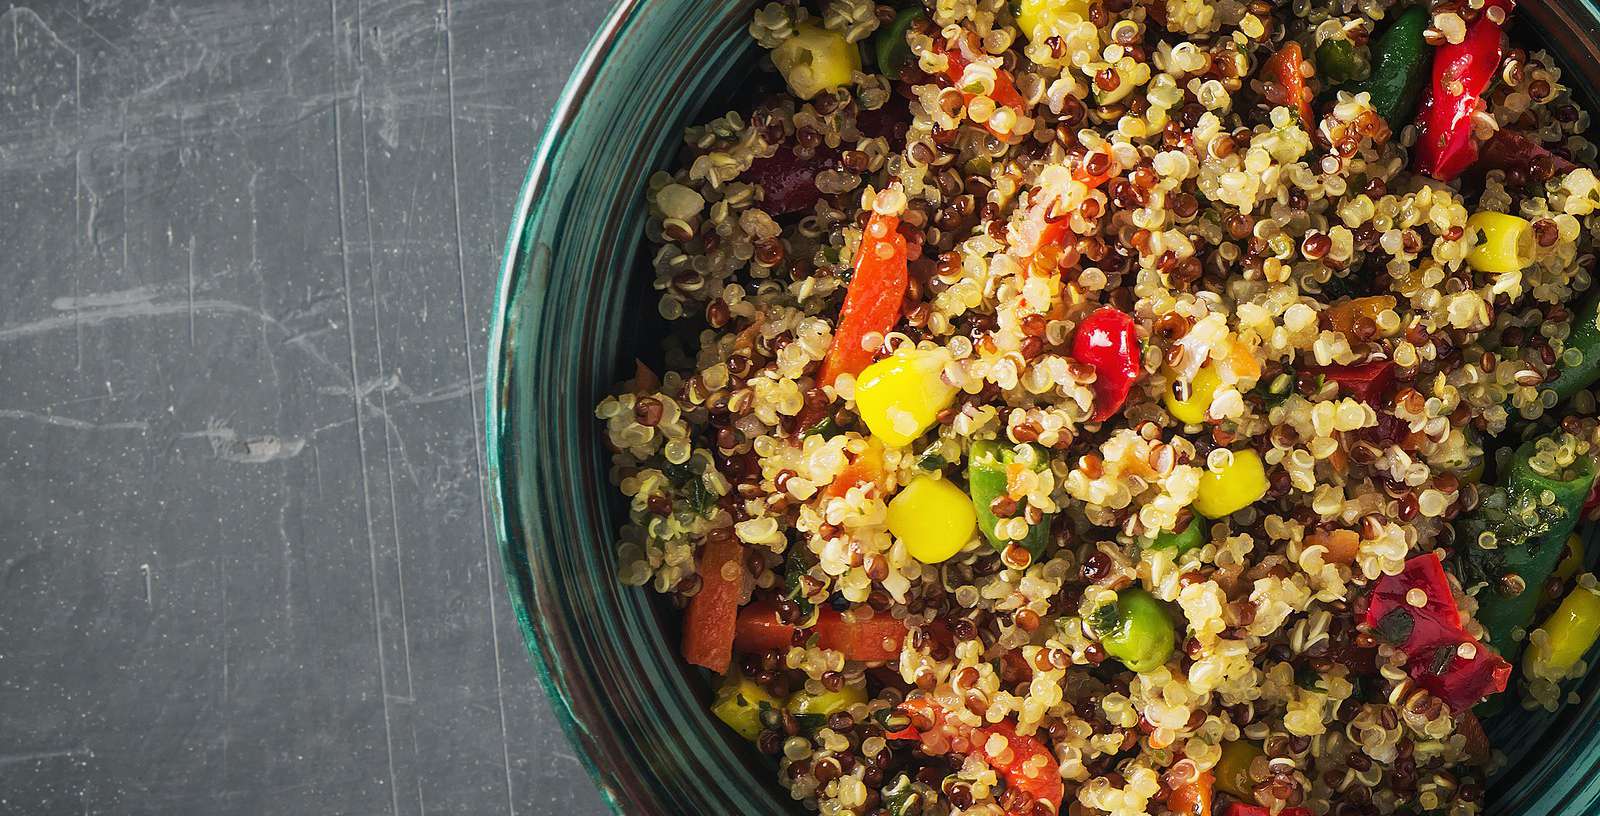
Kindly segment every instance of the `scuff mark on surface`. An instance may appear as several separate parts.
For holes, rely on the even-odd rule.
[[[298,456],[306,447],[306,440],[299,437],[280,437],[273,435],[242,437],[233,429],[223,426],[220,422],[213,420],[205,431],[192,432],[181,434],[181,438],[204,438],[211,442],[214,455],[221,460],[244,464],[262,464]]]
[[[22,420],[39,422],[48,425],[86,431],[105,430],[124,430],[149,431],[150,423],[136,420],[116,422],[96,423],[69,417],[12,409],[0,409],[0,419]]]

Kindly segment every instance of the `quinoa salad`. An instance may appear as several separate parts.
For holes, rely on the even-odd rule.
[[[713,673],[709,712],[771,762],[776,781],[805,810],[824,814],[1290,816],[1479,813],[1502,755],[1485,735],[1487,719],[1565,705],[1600,629],[1600,592],[1575,531],[1594,511],[1600,335],[1592,287],[1600,192],[1589,120],[1549,54],[1511,38],[1512,0],[936,0],[897,7],[863,0],[788,1],[756,9],[748,31],[764,53],[746,104],[687,131],[676,161],[649,179],[647,235],[663,337],[596,411],[629,515],[618,536],[620,581],[661,592],[681,611],[683,659]]]

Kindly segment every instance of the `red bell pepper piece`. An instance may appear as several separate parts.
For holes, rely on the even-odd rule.
[[[1479,147],[1472,136],[1472,115],[1483,106],[1481,96],[1489,86],[1500,66],[1503,52],[1502,28],[1513,7],[1511,0],[1488,0],[1481,15],[1468,26],[1463,42],[1456,44],[1446,43],[1438,48],[1433,61],[1432,76],[1419,118],[1420,126],[1415,158],[1417,170],[1441,181],[1453,180],[1477,160]],[[1498,8],[1503,15],[1501,24],[1494,22],[1488,12]]]
[[[898,231],[900,218],[874,212],[866,225],[854,263],[855,271],[847,292],[831,346],[818,377],[818,384],[831,385],[841,373],[858,374],[872,362],[876,351],[862,347],[862,339],[870,333],[887,334],[899,319],[902,303],[909,283],[907,241]]]
[[[1038,736],[1018,734],[1013,724],[1007,721],[980,727],[971,727],[946,718],[943,708],[924,696],[904,701],[899,708],[904,713],[932,724],[925,732],[914,725],[885,735],[890,740],[920,739],[924,733],[939,731],[961,738],[969,745],[968,753],[975,753],[1002,777],[1008,788],[1027,794],[1025,800],[1009,806],[1006,812],[1007,816],[1033,816],[1033,802],[1041,800],[1050,803],[1053,812],[1059,812],[1065,795],[1058,762],[1050,748]],[[988,746],[990,736],[1003,736],[1007,743],[1001,753],[989,753]],[[1030,776],[1029,769],[1033,764],[1038,766]]]
[[[1441,563],[1433,554],[1423,554],[1410,559],[1400,574],[1382,577],[1374,583],[1365,620],[1377,636],[1393,644],[1407,655],[1406,669],[1416,683],[1457,711],[1466,711],[1488,696],[1505,690],[1512,667],[1487,645],[1466,635],[1461,628],[1460,615]],[[1426,598],[1420,607],[1410,602],[1408,595],[1419,588]],[[1462,645],[1471,644],[1470,658],[1459,655]]]
[[[726,674],[731,659],[742,592],[743,546],[735,536],[728,535],[714,539],[708,539],[703,547],[699,567],[702,590],[691,599],[685,612],[682,650],[686,662]],[[724,575],[724,565],[734,563],[740,572],[731,580]]]
[[[1233,803],[1226,812],[1226,816],[1271,816],[1271,812],[1268,808],[1256,805],[1250,805],[1242,803]],[[1303,807],[1290,807],[1282,810],[1278,816],[1312,816],[1312,811]]]
[[[1093,385],[1096,394],[1095,409],[1090,417],[1091,421],[1104,421],[1120,410],[1140,372],[1141,349],[1134,318],[1110,306],[1100,308],[1086,317],[1079,325],[1073,343],[1072,358],[1096,369],[1097,377]]]
[[[1338,383],[1343,392],[1353,398],[1376,408],[1389,396],[1395,383],[1394,364],[1389,360],[1377,360],[1361,364],[1346,366],[1333,365],[1321,367],[1317,370],[1327,379]]]
[[[884,476],[884,466],[883,447],[875,440],[869,440],[868,448],[847,464],[828,486],[821,493],[826,499],[845,495],[851,488],[864,483],[880,483]]]
[[[1308,133],[1315,125],[1310,100],[1312,95],[1307,86],[1306,79],[1301,72],[1301,66],[1305,61],[1302,47],[1298,42],[1289,41],[1262,66],[1265,73],[1283,92],[1282,99],[1276,99],[1269,95],[1268,100],[1273,103],[1293,107],[1298,115],[1302,126]]]
[[[878,614],[869,619],[846,620],[840,612],[826,606],[818,611],[818,619],[814,629],[820,647],[842,652],[847,660],[868,661],[883,661],[897,658],[908,630],[904,623],[885,614]],[[738,652],[781,651],[791,648],[797,627],[780,622],[775,604],[758,600],[738,610],[736,635],[732,641]]]
[[[997,104],[1013,109],[1020,115],[1028,107],[1026,101],[1016,89],[1014,79],[1011,74],[1003,69],[996,69],[994,85],[989,97]],[[959,48],[950,49],[937,41],[934,47],[936,52],[945,54],[947,58],[946,77],[955,88],[962,93],[964,101],[970,103],[977,95],[965,91],[961,84],[966,68],[971,63]],[[1000,134],[986,124],[986,128],[997,137],[1014,139],[1018,134]]]

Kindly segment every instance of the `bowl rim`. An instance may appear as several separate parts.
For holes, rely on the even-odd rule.
[[[623,803],[612,788],[554,671],[555,661],[534,623],[539,593],[517,568],[527,556],[517,554],[527,525],[521,523],[528,515],[515,499],[509,474],[514,455],[510,435],[503,432],[516,419],[507,414],[508,401],[501,398],[511,380],[511,341],[521,329],[510,307],[532,271],[524,260],[530,256],[531,225],[540,217],[536,209],[554,179],[552,175],[575,121],[599,78],[599,71],[633,25],[647,0],[613,0],[614,4],[582,52],[558,96],[540,136],[521,187],[503,248],[488,339],[483,406],[488,502],[505,587],[528,657],[563,734],[610,813],[626,814]],[[1575,85],[1588,87],[1592,98],[1600,95],[1600,0],[1550,0],[1519,3],[1520,19],[1536,19],[1539,28],[1585,32],[1574,39],[1590,59],[1586,61],[1563,60],[1562,69],[1583,78]],[[1579,793],[1592,793],[1597,783],[1572,789],[1560,804],[1564,810]],[[1578,19],[1573,7],[1587,9],[1591,19]]]
[[[555,679],[545,644],[532,625],[532,611],[520,586],[514,548],[520,525],[513,525],[516,504],[506,474],[510,444],[499,431],[504,403],[498,397],[509,382],[509,338],[517,328],[512,325],[510,305],[525,276],[519,268],[530,232],[527,228],[535,203],[544,195],[555,159],[570,132],[570,125],[596,81],[598,68],[615,47],[643,0],[618,0],[583,51],[559,95],[541,135],[519,193],[502,254],[489,337],[484,395],[486,460],[489,511],[500,556],[501,573],[523,643],[563,735],[611,812],[622,814],[621,805],[605,783],[603,772],[588,749],[577,719]]]

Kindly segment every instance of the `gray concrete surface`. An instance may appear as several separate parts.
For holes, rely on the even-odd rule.
[[[482,370],[499,252],[530,151],[565,78],[608,6],[591,0],[0,0],[0,814],[601,814],[600,801],[554,724],[510,612],[486,528],[482,456]]]

